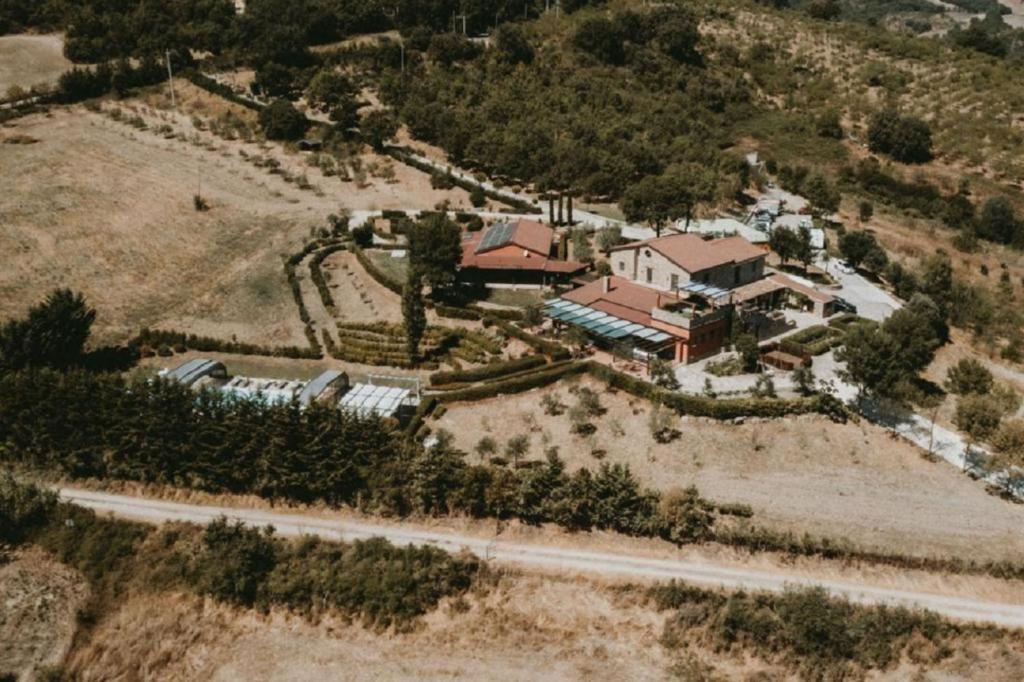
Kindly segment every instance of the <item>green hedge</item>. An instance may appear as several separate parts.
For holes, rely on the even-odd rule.
[[[532,334],[523,330],[507,321],[498,319],[492,319],[491,322],[509,336],[519,339],[539,352],[547,355],[554,359],[565,359],[571,356],[569,352],[565,347],[557,343]]]
[[[453,175],[448,175],[455,185],[469,192],[480,189],[488,197],[496,201],[514,208],[520,213],[543,214],[543,209],[529,202],[517,199],[502,193],[484,187],[478,183]],[[440,171],[436,167],[413,157],[408,151],[391,146],[386,149],[386,153],[403,163],[431,175]]]
[[[412,416],[404,431],[404,435],[406,439],[413,439],[416,435],[423,423],[427,415],[431,414],[439,402],[434,396],[424,396],[416,410]]]
[[[258,103],[251,101],[236,94],[231,88],[216,81],[194,70],[191,70],[184,73],[185,77],[192,83],[198,87],[218,96],[255,111],[261,111],[264,107]]]
[[[363,249],[353,245],[351,249],[357,260],[367,273],[372,278],[384,287],[401,296],[403,287],[402,283],[396,282],[387,277],[383,272],[379,270],[365,254]]]
[[[461,308],[442,304],[438,304],[433,307],[438,316],[447,318],[456,319],[469,320],[476,321],[482,319],[481,313],[468,308]]]
[[[310,261],[310,266],[311,278],[319,293],[324,305],[328,310],[333,309],[334,305],[334,300],[322,271],[321,264],[327,257],[336,252],[346,249],[346,244],[331,244],[317,252]]]
[[[567,376],[587,371],[586,363],[571,361],[540,371],[526,373],[518,377],[492,383],[486,383],[437,395],[437,399],[443,402],[477,401],[501,395],[518,393],[545,386],[555,382]]]
[[[588,361],[585,365],[589,374],[615,387],[640,397],[661,403],[681,414],[707,417],[724,420],[740,417],[756,417],[777,418],[791,415],[813,413],[825,414],[838,421],[845,421],[847,414],[841,402],[832,396],[820,395],[807,398],[748,398],[727,400],[672,392],[660,388],[651,383],[619,372],[593,361]]]
[[[525,370],[547,364],[546,358],[540,355],[530,355],[521,358],[504,362],[496,362],[477,368],[460,371],[442,371],[430,375],[429,380],[431,385],[440,385],[456,383],[470,383],[521,372]]]
[[[304,348],[294,346],[278,347],[270,347],[238,342],[228,341],[170,330],[153,330],[145,328],[130,342],[131,346],[137,347],[143,345],[154,346],[165,345],[173,347],[181,345],[190,350],[236,354],[313,359],[321,359],[322,353],[317,343],[316,347]],[[307,326],[307,335],[312,330]]]

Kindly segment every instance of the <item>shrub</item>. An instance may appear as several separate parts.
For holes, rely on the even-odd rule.
[[[259,112],[259,123],[267,139],[292,141],[300,139],[306,132],[309,126],[309,122],[304,115],[300,112],[287,99],[279,98]]]
[[[986,394],[993,388],[993,374],[980,362],[972,358],[964,358],[948,370],[946,385],[947,389],[952,393],[960,395],[973,394]]]
[[[469,383],[501,377],[541,366],[547,364],[547,359],[540,355],[531,355],[521,358],[504,362],[491,363],[480,367],[468,370],[448,372],[437,372],[430,375],[429,380],[432,385],[436,386],[459,383]]]
[[[0,543],[19,543],[28,531],[45,523],[52,516],[57,504],[56,494],[33,485],[20,483],[7,471],[0,475]]]

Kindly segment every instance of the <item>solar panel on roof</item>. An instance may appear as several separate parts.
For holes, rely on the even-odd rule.
[[[650,328],[645,328],[641,330],[633,333],[633,336],[645,340],[659,333],[655,330]]]
[[[671,338],[670,335],[663,332],[659,332],[646,340],[653,343],[658,343],[662,342]]]

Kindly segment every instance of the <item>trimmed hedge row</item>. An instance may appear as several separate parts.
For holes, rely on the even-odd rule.
[[[265,107],[259,103],[251,101],[236,94],[231,88],[216,81],[194,70],[189,70],[183,74],[189,81],[198,87],[211,93],[247,108],[256,111],[260,111]]]
[[[543,214],[543,209],[530,203],[484,187],[478,183],[464,179],[453,174],[446,176],[457,186],[469,192],[476,190],[483,191],[484,195],[498,202],[512,207],[522,213]],[[407,150],[391,146],[386,148],[386,153],[400,162],[432,175],[440,171],[436,167],[413,157]]]
[[[404,431],[404,435],[406,439],[412,439],[416,436],[426,417],[432,413],[438,403],[437,399],[432,396],[424,396],[421,400],[420,404],[412,416]]]
[[[246,343],[225,341],[209,337],[170,330],[152,330],[145,327],[129,345],[136,347],[143,345],[156,345],[183,346],[188,349],[198,351],[249,355],[272,356],[308,359],[321,359],[322,353],[318,344],[309,348],[301,348],[296,346],[276,347],[269,347]],[[312,332],[312,328],[307,327],[307,337]]]
[[[477,368],[459,371],[444,371],[431,374],[429,379],[430,385],[440,385],[464,382],[474,382],[508,375],[547,364],[546,358],[540,355],[530,355],[521,358],[504,362],[496,362]]]
[[[347,249],[346,244],[332,244],[322,249],[315,254],[310,262],[310,266],[311,278],[319,293],[325,307],[330,310],[334,308],[334,301],[321,268],[321,264],[327,257],[336,252]]]
[[[387,277],[383,272],[379,270],[365,254],[363,249],[353,245],[351,249],[357,260],[370,277],[386,288],[400,296],[402,295],[402,284],[394,281]]]
[[[582,373],[587,371],[586,363],[568,361],[540,371],[524,373],[520,376],[510,379],[477,385],[468,388],[450,391],[436,396],[439,401],[446,402],[477,401],[501,395],[518,393],[548,385],[570,375]]]
[[[750,398],[726,400],[678,393],[665,390],[645,381],[619,372],[593,361],[585,363],[588,373],[612,386],[642,398],[661,403],[684,415],[700,416],[723,420],[745,417],[779,418],[790,415],[814,413],[824,414],[838,421],[845,421],[847,413],[841,402],[832,396],[820,395],[807,398]]]
[[[525,331],[515,325],[503,320],[493,320],[493,324],[509,336],[520,340],[533,348],[538,352],[549,356],[553,359],[567,359],[570,355],[569,351],[561,345],[555,342],[540,337]]]
[[[439,316],[447,318],[477,321],[482,319],[483,315],[480,313],[468,308],[463,308],[440,304],[435,304],[434,309]]]

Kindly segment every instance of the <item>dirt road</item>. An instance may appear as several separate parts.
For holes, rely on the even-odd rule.
[[[348,541],[382,536],[394,544],[428,544],[452,552],[468,551],[486,560],[544,571],[564,571],[624,578],[635,581],[675,579],[707,587],[779,592],[789,586],[819,585],[856,603],[897,605],[927,609],[948,617],[1012,627],[1024,627],[1024,606],[879,587],[836,580],[813,580],[780,572],[742,569],[717,565],[709,562],[676,561],[492,540],[450,533],[421,530],[412,527],[347,521],[330,521],[311,516],[240,508],[193,505],[65,488],[58,491],[64,500],[123,518],[155,523],[170,521],[206,523],[220,516],[254,525],[273,525],[278,533],[286,536],[317,535],[327,539]]]

